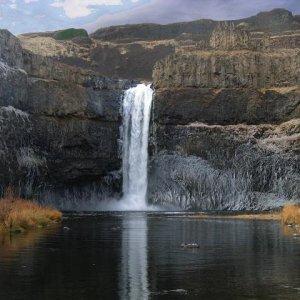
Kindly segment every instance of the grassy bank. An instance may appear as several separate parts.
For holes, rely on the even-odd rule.
[[[18,198],[5,198],[0,200],[0,232],[23,232],[28,230],[34,228],[44,227],[54,222],[61,221],[62,217],[62,213],[57,210],[45,207],[35,202]]]

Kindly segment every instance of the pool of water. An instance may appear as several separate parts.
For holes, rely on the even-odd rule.
[[[141,213],[105,213],[96,215],[69,215],[60,226],[20,236],[8,236],[0,238],[0,300],[52,300],[61,299],[68,300],[119,299],[278,299],[300,299],[300,240],[285,233],[279,221],[220,219],[195,219],[185,214]],[[181,243],[198,243],[200,248],[194,249],[182,248]]]

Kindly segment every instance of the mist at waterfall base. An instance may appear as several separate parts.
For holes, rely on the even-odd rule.
[[[100,210],[105,211],[139,211],[156,210],[157,208],[149,206],[147,202],[148,170],[148,146],[151,111],[153,96],[153,91],[150,85],[140,84],[135,87],[128,89],[125,93],[122,108],[123,123],[121,128],[122,158],[123,197],[119,200],[112,200],[102,201],[99,206]]]

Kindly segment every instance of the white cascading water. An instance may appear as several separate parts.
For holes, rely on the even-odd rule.
[[[148,177],[147,173],[148,161],[148,144],[150,121],[153,92],[150,85],[139,84],[139,85],[126,91],[123,102],[123,170],[123,198],[120,203],[123,208],[127,210],[147,210],[147,193]]]

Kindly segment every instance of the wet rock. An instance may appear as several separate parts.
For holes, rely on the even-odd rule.
[[[116,227],[112,227],[111,230],[112,231],[120,231],[121,229],[121,227],[119,226],[114,226]]]
[[[181,248],[188,249],[196,249],[200,248],[199,244],[195,243],[185,244],[184,242],[182,245],[181,243]]]

